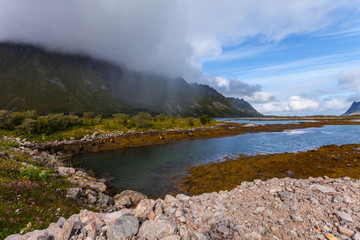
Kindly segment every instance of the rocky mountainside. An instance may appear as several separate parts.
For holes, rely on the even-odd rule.
[[[353,102],[349,109],[341,116],[359,115],[360,115],[360,102]]]
[[[228,99],[209,86],[199,84],[191,85],[181,78],[172,79],[162,76],[134,72],[127,69],[125,67],[79,55],[68,55],[48,52],[38,47],[8,43],[0,43],[0,109],[4,109],[20,111],[30,109],[35,109],[40,113],[65,112],[81,113],[90,111],[103,114],[122,112],[131,114],[140,111],[147,111],[155,114],[166,113],[197,116],[203,114],[207,114],[213,117],[244,117],[263,116],[242,99]]]

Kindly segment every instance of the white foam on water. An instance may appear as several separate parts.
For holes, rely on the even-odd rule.
[[[287,134],[289,135],[302,134],[304,134],[308,132],[304,130],[287,130],[283,132]]]

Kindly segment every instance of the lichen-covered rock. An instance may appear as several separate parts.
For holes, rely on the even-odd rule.
[[[139,227],[139,223],[138,219],[134,216],[128,215],[124,215],[120,217],[117,220],[107,228],[107,237],[108,239],[117,240],[130,237],[135,236],[138,231]]]

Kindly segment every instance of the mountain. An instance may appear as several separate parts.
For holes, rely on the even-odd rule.
[[[59,112],[70,113],[94,112],[102,114],[109,114],[121,112],[131,114],[140,111],[146,111],[154,114],[166,113],[197,116],[203,114],[207,114],[213,117],[243,117],[262,116],[245,101],[240,99],[226,98],[214,89],[206,85],[197,84],[191,85],[181,78],[173,79],[153,74],[147,74],[130,71],[126,67],[80,55],[73,55],[48,52],[35,46],[9,43],[0,43],[0,109],[16,111],[35,109],[40,113],[48,113]]]
[[[341,115],[343,116],[358,115],[360,115],[360,102],[353,102],[349,109],[343,114]]]

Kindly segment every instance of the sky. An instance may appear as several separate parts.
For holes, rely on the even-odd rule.
[[[342,114],[348,109],[353,101],[360,101],[360,0],[220,0],[32,0],[0,0],[0,41],[11,41],[38,45],[51,51],[69,53],[78,53],[117,63],[136,71],[155,73],[175,78],[180,76],[189,82],[198,82],[210,85],[226,96],[243,98],[252,104],[261,113],[275,115],[295,115]]]

